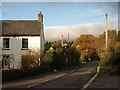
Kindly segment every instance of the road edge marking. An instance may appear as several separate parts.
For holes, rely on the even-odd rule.
[[[98,75],[100,70],[100,64],[97,68],[97,73],[85,84],[82,88],[82,90],[83,90],[87,89],[90,85],[95,79]]]
[[[39,83],[37,83],[33,84],[26,87],[29,88],[37,85]]]

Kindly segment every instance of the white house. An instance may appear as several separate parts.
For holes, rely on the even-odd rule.
[[[1,59],[2,69],[8,69],[12,68],[16,69],[21,68],[22,64],[22,55],[25,55],[27,51],[31,48],[33,49],[37,47],[38,48],[40,48],[44,50],[44,37],[43,26],[42,21],[41,21],[43,17],[41,13],[41,11],[38,15],[38,20],[4,20],[0,21],[2,22],[2,37],[0,38],[1,40],[0,46],[2,50],[0,57]],[[39,44],[42,43],[41,45]]]

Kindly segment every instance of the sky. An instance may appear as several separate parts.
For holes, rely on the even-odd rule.
[[[97,36],[105,31],[105,14],[108,13],[108,23],[109,29],[118,29],[118,2],[2,2],[2,20],[37,20],[38,18],[38,13],[40,10],[43,14],[44,19],[44,29],[45,39],[48,41],[61,39],[61,35],[63,34],[66,40],[69,32],[70,38],[70,40],[74,40],[80,36],[82,34],[92,34],[96,36]]]
[[[3,2],[119,2],[119,0],[0,0]]]

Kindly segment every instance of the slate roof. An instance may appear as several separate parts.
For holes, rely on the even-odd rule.
[[[2,20],[1,19],[0,24],[2,23],[2,26],[0,25],[1,26],[0,29],[3,29],[1,30],[0,31],[2,31],[2,36],[40,36],[40,24],[38,24],[38,20]]]

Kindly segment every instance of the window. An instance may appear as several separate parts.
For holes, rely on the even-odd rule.
[[[22,49],[27,49],[28,47],[28,39],[26,38],[22,38]]]
[[[9,48],[9,38],[3,38],[3,46],[4,50],[5,48]]]
[[[10,56],[8,55],[3,55],[2,62],[2,68],[5,69],[6,67],[6,69],[10,68]]]

